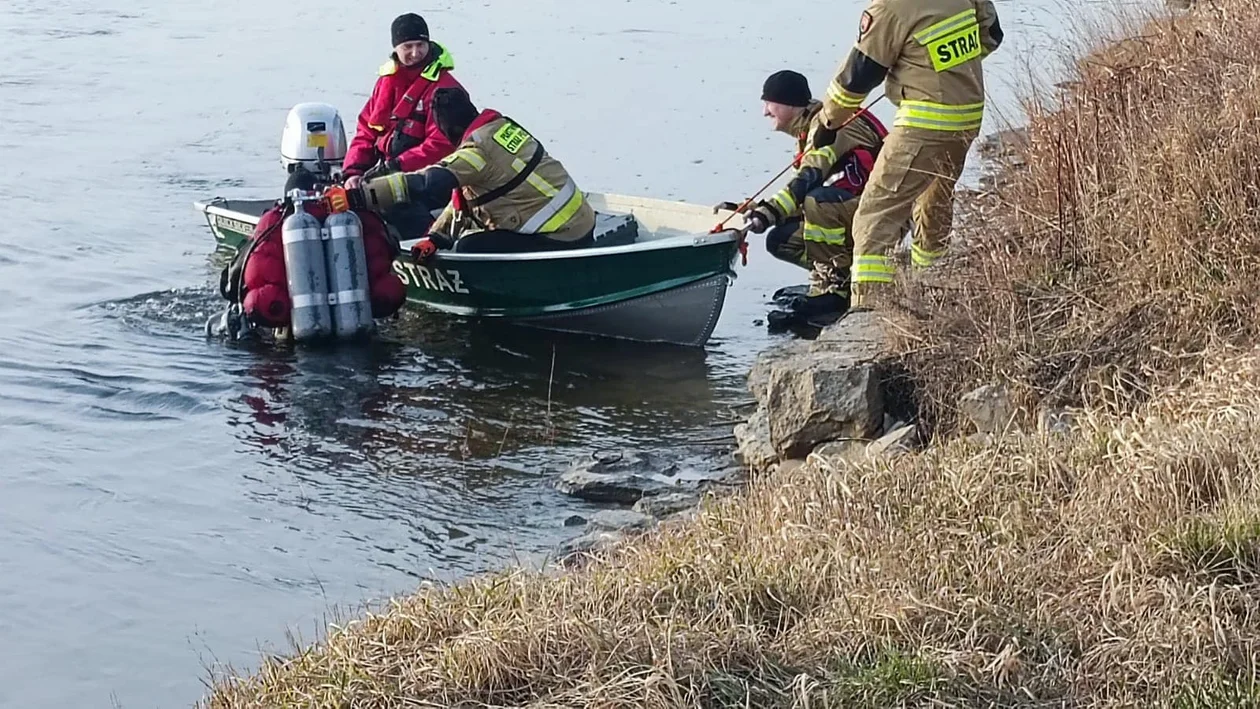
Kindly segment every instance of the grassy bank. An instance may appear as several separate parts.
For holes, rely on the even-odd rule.
[[[1188,17],[1142,27],[1137,39],[1110,46],[1083,60],[1081,79],[1058,98],[1060,111],[1035,107],[1023,168],[1009,172],[965,232],[969,250],[944,268],[956,280],[930,293],[937,317],[906,339],[906,353],[940,433],[951,431],[956,393],[989,380],[1006,380],[1029,407],[1052,402],[1085,405],[1074,434],[1060,439],[1015,435],[985,449],[947,435],[930,451],[872,465],[817,458],[754,481],[745,495],[709,503],[695,522],[660,530],[577,570],[557,575],[510,571],[397,599],[386,609],[330,631],[324,641],[267,661],[249,677],[218,676],[208,707],[524,706],[529,707],[872,707],[921,705],[1260,707],[1260,355],[1241,345],[1255,343],[1260,227],[1260,11],[1239,0],[1223,0]]]
[[[1024,167],[1006,172],[996,189],[979,196],[974,218],[961,222],[959,235],[968,245],[967,257],[940,271],[945,277],[928,291],[932,321],[906,346],[912,371],[924,394],[925,412],[939,431],[950,432],[958,423],[954,405],[967,387],[983,381],[1006,381],[1030,412],[1038,406],[1079,405],[1112,412],[1129,412],[1162,388],[1197,373],[1206,353],[1218,344],[1256,342],[1260,308],[1260,160],[1260,6],[1243,0],[1197,2],[1196,11],[1134,27],[1123,41],[1106,43],[1078,61],[1076,79],[1060,87],[1038,87],[1025,104],[1030,118],[1025,142],[1018,144]]]
[[[1141,419],[1086,418],[1079,436],[1060,442],[1017,437],[985,450],[960,441],[874,467],[815,460],[756,482],[746,496],[710,505],[698,522],[649,537],[581,570],[553,577],[511,572],[398,600],[386,611],[332,631],[326,643],[268,663],[250,680],[221,682],[210,706],[396,707],[400,706],[671,707],[887,706],[929,697],[955,705],[1235,707],[1260,702],[1255,663],[1260,643],[1260,489],[1260,359],[1241,356],[1218,367],[1191,392],[1174,393],[1144,405]]]

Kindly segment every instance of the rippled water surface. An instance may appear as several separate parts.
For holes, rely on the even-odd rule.
[[[475,100],[524,122],[568,166],[584,189],[711,203],[746,196],[790,159],[791,142],[768,132],[757,96],[765,75],[790,66],[807,73],[819,95],[850,40],[862,2],[824,3],[808,10],[817,21],[795,22],[781,4],[743,0],[613,3],[566,0],[404,3],[247,2],[7,0],[0,7],[0,201],[6,211],[0,240],[0,707],[189,705],[202,694],[203,665],[218,661],[251,667],[260,648],[283,648],[286,629],[310,638],[328,610],[410,590],[424,578],[452,579],[544,553],[568,535],[562,520],[593,507],[561,496],[549,486],[556,467],[597,448],[620,445],[670,450],[697,466],[714,466],[714,442],[729,433],[749,362],[772,339],[757,322],[773,289],[804,278],[755,247],[731,292],[717,332],[706,351],[640,347],[500,331],[413,313],[389,326],[373,346],[321,353],[242,348],[204,340],[201,324],[219,305],[211,236],[190,205],[196,198],[275,196],[283,183],[277,147],[286,110],[302,100],[332,101],[352,122],[387,51],[389,19],[403,10],[422,11]],[[1062,5],[1007,0],[999,3],[1012,44],[993,60],[993,100],[1006,104],[1023,55],[1046,61],[1061,48]]]

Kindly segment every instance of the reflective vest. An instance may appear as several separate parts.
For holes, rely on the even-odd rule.
[[[499,229],[530,234],[544,234],[559,240],[575,240],[583,237],[594,228],[595,214],[584,195],[562,165],[548,154],[540,143],[519,124],[493,110],[485,110],[470,126],[457,150],[438,163],[454,174],[460,185],[461,198],[474,218],[486,229]]]

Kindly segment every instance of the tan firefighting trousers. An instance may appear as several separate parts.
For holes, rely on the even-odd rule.
[[[914,128],[894,128],[887,138],[864,190],[853,223],[852,303],[855,307],[865,305],[880,291],[893,283],[895,271],[890,253],[903,236],[907,221],[913,219],[912,265],[917,268],[929,267],[944,254],[952,226],[954,187],[963,170],[968,151],[978,132],[948,132]]]
[[[852,219],[858,207],[858,198],[840,188],[822,187],[807,193],[803,208],[803,218],[798,216],[778,226],[767,235],[767,248],[775,257],[810,269],[810,295],[820,295],[826,293],[848,294],[849,276],[853,259],[852,242],[849,235]]]

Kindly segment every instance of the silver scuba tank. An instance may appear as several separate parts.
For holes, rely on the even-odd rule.
[[[333,332],[328,297],[329,293],[322,236],[322,226],[315,216],[305,211],[301,196],[294,195],[294,213],[285,218],[282,224],[282,238],[288,289],[291,300],[291,327],[293,339],[300,341],[329,336]]]
[[[332,214],[324,221],[328,236],[326,248],[329,300],[335,334],[339,338],[349,338],[374,330],[369,293],[368,273],[361,218],[353,212],[346,211]]]

